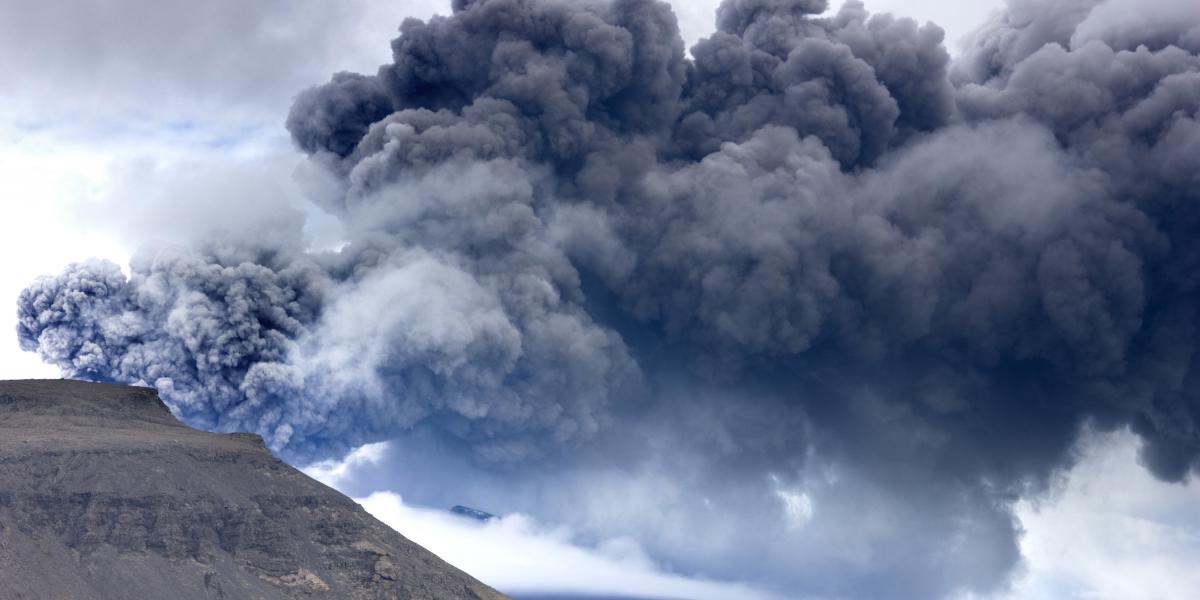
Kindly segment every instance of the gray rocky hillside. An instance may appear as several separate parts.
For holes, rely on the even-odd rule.
[[[0,600],[216,600],[336,599],[341,600],[502,600],[506,598],[374,519],[351,500],[276,459],[256,435],[207,433],[178,423],[152,389],[69,381],[0,381]]]

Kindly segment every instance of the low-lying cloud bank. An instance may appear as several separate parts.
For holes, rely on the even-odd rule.
[[[424,508],[407,504],[398,493],[378,491],[356,500],[373,515],[414,541],[485,582],[514,596],[554,595],[588,597],[616,597],[652,600],[784,600],[780,597],[746,585],[708,581],[666,572],[649,558],[636,540],[629,538],[610,539],[583,545],[578,535],[565,526],[545,526],[529,515],[511,514],[483,523],[454,515],[445,509]],[[339,487],[354,475],[354,471],[378,464],[387,453],[387,443],[359,447],[341,460],[324,461],[307,467],[304,472],[329,485]]]
[[[567,525],[585,540],[633,538],[657,564],[718,579],[749,581],[789,595],[924,599],[1003,590],[1020,559],[1017,501],[1043,494],[1077,459],[1071,451],[1085,427],[1135,432],[1145,466],[1161,480],[1182,481],[1200,465],[1199,326],[1200,18],[1191,0],[1012,0],[952,63],[937,26],[870,12],[854,1],[831,13],[822,0],[726,0],[717,12],[717,30],[686,53],[670,5],[654,1],[454,0],[451,15],[403,22],[389,62],[371,74],[342,73],[297,97],[286,123],[294,141],[312,159],[302,178],[314,204],[340,223],[342,244],[314,245],[301,212],[231,208],[186,243],[144,249],[125,272],[109,262],[81,263],[30,285],[19,298],[20,343],[72,376],[151,384],[189,423],[220,430],[253,429],[290,461],[320,460],[368,443],[390,441],[375,475],[418,505],[441,505],[446,497]]]
[[[1129,432],[1089,433],[1080,442],[1080,462],[1057,482],[1046,496],[1019,501],[1015,510],[1021,529],[1022,564],[1011,591],[990,594],[963,594],[959,600],[1190,600],[1200,585],[1200,575],[1194,567],[1200,559],[1200,480],[1180,485],[1155,480],[1137,461],[1137,437]],[[357,500],[377,518],[488,583],[520,597],[605,597],[669,599],[780,600],[784,598],[747,586],[699,580],[665,573],[630,539],[612,540],[596,545],[581,544],[579,537],[567,528],[542,525],[530,516],[517,514],[485,524],[454,516],[444,510],[407,505],[398,494],[379,490]],[[308,474],[334,487],[351,492],[363,486],[355,480],[383,462],[390,453],[387,442],[360,447],[341,459],[319,462],[304,469]]]
[[[648,558],[633,539],[608,540],[593,549],[572,543],[576,535],[566,528],[547,528],[526,515],[513,514],[485,524],[476,524],[442,511],[406,506],[398,494],[379,492],[358,500],[370,513],[443,558],[507,593],[518,595],[549,593],[584,595],[601,594],[633,598],[707,600],[781,600],[777,597],[747,586],[700,580],[664,572]]]

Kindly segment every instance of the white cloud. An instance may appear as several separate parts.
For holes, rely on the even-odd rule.
[[[355,449],[349,453],[341,460],[326,460],[307,466],[303,470],[306,474],[331,487],[338,488],[352,475],[354,470],[363,467],[378,464],[383,458],[388,449],[389,444],[385,442],[368,444]]]
[[[1194,600],[1200,587],[1200,488],[1200,483],[1171,484],[1155,480],[1137,461],[1138,442],[1131,432],[1089,436],[1082,445],[1083,459],[1063,480],[1054,494],[1040,501],[1023,500],[1018,506],[1018,515],[1026,531],[1021,545],[1026,565],[1006,600]]]
[[[711,581],[667,572],[649,558],[639,544],[632,539],[620,537],[589,544],[580,543],[576,534],[567,527],[543,525],[529,515],[511,514],[487,523],[479,523],[441,510],[408,505],[398,493],[379,491],[357,500],[369,512],[410,539],[488,584],[511,594],[542,593],[592,595],[606,594],[642,598],[674,598],[692,600],[783,600],[766,592],[743,584]],[[362,446],[339,461],[324,461],[303,469],[311,476],[335,488],[352,476],[354,470],[373,465],[383,458],[387,450],[387,443]]]
[[[486,523],[478,523],[437,510],[406,506],[399,495],[388,492],[378,492],[358,501],[371,513],[409,538],[492,586],[513,594],[542,593],[582,594],[699,600],[767,600],[774,597],[746,585],[707,581],[664,572],[648,558],[637,543],[627,538],[609,539],[593,547],[578,546],[570,529],[548,527],[525,515],[514,514]]]

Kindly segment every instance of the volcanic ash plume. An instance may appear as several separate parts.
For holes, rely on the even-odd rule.
[[[686,53],[670,6],[657,1],[455,0],[452,15],[402,24],[392,60],[373,75],[342,73],[298,96],[286,123],[297,145],[338,183],[314,200],[344,223],[347,245],[333,252],[306,251],[303,243],[232,239],[141,252],[126,277],[114,264],[82,263],[30,286],[20,297],[20,343],[73,376],[155,385],[183,418],[214,429],[255,429],[293,460],[323,457],[365,442],[421,436],[463,454],[478,471],[507,473],[511,507],[569,520],[584,530],[631,535],[682,571],[751,579],[789,592],[920,599],[1001,586],[1018,557],[1011,502],[1039,491],[1065,466],[1080,427],[1130,428],[1142,438],[1145,465],[1163,479],[1180,480],[1200,465],[1197,295],[1200,261],[1200,13],[1190,0],[1158,0],[1150,11],[1129,0],[1013,1],[951,62],[938,26],[868,12],[855,1],[830,14],[821,0],[726,0],[717,11],[717,31]],[[645,492],[655,518],[622,513],[596,500],[604,487]],[[609,470],[638,474],[630,480],[586,476]]]

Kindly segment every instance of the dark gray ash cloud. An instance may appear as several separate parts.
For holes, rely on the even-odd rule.
[[[391,62],[372,75],[344,74],[299,94],[286,123],[297,145],[334,178],[313,200],[344,223],[348,243],[338,251],[309,252],[285,215],[272,236],[229,235],[181,248],[146,248],[124,276],[115,265],[82,263],[31,285],[20,297],[20,340],[69,375],[154,384],[182,417],[209,428],[258,430],[285,456],[302,461],[366,442],[395,438],[407,475],[392,475],[419,499],[488,500],[494,510],[532,510],[591,531],[635,535],[654,556],[682,571],[763,582],[789,594],[884,598],[928,598],[1000,588],[1019,558],[1012,502],[1043,490],[1071,461],[1080,427],[1131,428],[1142,438],[1145,465],[1162,479],[1181,480],[1200,466],[1200,400],[1196,398],[1200,200],[1200,14],[1190,2],[1156,0],[1170,20],[1141,16],[1131,2],[1013,0],[953,63],[936,26],[811,0],[728,0],[717,12],[717,31],[686,54],[670,7],[655,1],[459,0],[451,15],[402,24]]]

